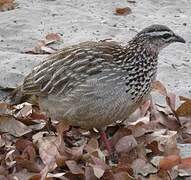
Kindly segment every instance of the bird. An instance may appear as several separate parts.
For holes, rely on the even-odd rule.
[[[103,132],[103,138],[105,142],[105,146],[110,150],[104,131],[104,127],[115,122],[128,120],[128,118],[140,105],[144,100],[148,98],[154,81],[156,79],[159,53],[162,49],[175,42],[185,43],[185,40],[180,36],[174,33],[171,29],[164,25],[155,24],[147,27],[139,32],[124,46],[117,42],[111,41],[89,41],[66,47],[49,56],[46,60],[37,65],[25,78],[21,88],[22,93],[26,95],[38,95],[40,108],[51,118],[56,119],[72,126],[78,126],[84,129],[90,129],[95,128]]]

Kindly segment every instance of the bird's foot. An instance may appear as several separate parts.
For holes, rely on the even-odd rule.
[[[101,131],[100,136],[101,134],[101,142],[102,140],[104,144],[106,149],[108,152],[108,158],[109,164],[116,164],[118,160],[117,160],[118,158],[116,152],[115,152],[112,144],[109,140],[106,133],[104,132],[106,131]]]

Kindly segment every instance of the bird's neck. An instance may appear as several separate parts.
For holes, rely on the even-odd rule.
[[[134,40],[133,38],[133,40],[129,42],[127,46],[124,47],[124,56],[126,56],[122,59],[124,59],[123,63],[124,67],[128,68],[132,65],[135,69],[140,68],[145,68],[148,66],[157,66],[157,62],[159,51],[152,47],[151,46],[146,40],[141,41],[139,40]],[[139,41],[141,42],[138,42]]]
[[[127,87],[127,91],[131,91],[132,95],[132,99],[135,98],[135,100],[142,98],[142,95],[147,93],[150,92],[152,82],[154,81],[156,77],[157,67],[158,61],[157,63],[158,56],[158,52],[154,51],[153,50],[153,49],[143,43],[135,43],[134,41],[130,41],[128,45],[124,48],[124,52],[125,56],[123,64],[125,69],[126,69],[126,75],[125,80]],[[136,91],[132,91],[133,88]]]

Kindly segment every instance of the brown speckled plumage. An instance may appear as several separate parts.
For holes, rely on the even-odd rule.
[[[34,94],[39,96],[42,109],[47,112],[50,117],[65,121],[66,123],[88,129],[95,127],[99,129],[118,120],[125,120],[140,104],[148,95],[151,89],[151,82],[156,78],[157,64],[157,58],[160,50],[173,42],[184,42],[182,38],[174,34],[170,29],[165,26],[159,25],[152,25],[142,31],[129,42],[127,46],[121,46],[114,42],[86,42],[65,48],[48,57],[48,59],[33,69],[33,70],[25,79],[22,88],[23,94]]]

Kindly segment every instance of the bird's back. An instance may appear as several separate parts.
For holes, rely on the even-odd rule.
[[[37,66],[33,70],[25,79],[22,88],[23,94],[36,94],[42,96],[50,94],[54,94],[60,96],[68,93],[77,86],[88,78],[92,76],[108,70],[115,66],[114,58],[123,50],[121,46],[114,42],[103,42],[87,42],[65,48],[50,56],[42,63]]]

